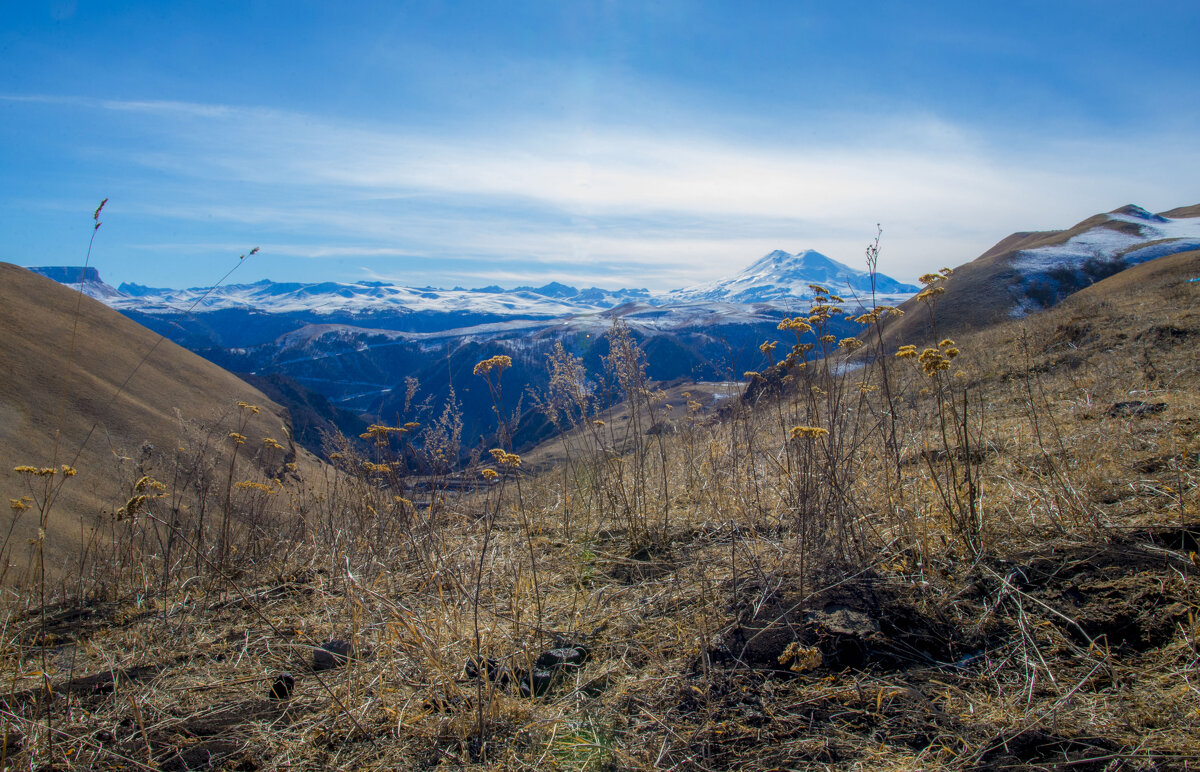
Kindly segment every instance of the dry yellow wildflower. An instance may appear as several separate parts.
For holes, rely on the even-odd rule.
[[[166,487],[164,483],[160,482],[149,476],[142,476],[135,484],[133,490],[139,492],[144,492],[149,490],[158,491],[164,491]]]
[[[820,342],[828,344],[833,343],[837,340],[835,336],[831,334],[827,334],[820,337]]]
[[[840,339],[838,346],[849,351],[856,350],[864,345],[862,341],[857,338],[851,337]]]
[[[822,295],[826,296],[829,295],[829,291],[820,285],[812,284],[807,285],[811,291],[816,295]]]
[[[264,447],[270,447],[276,449],[282,450],[285,448],[279,442],[272,438],[268,437],[264,437],[262,440]]]
[[[597,427],[603,427],[607,424],[602,420],[596,419],[592,421],[593,425]]]
[[[519,467],[521,463],[520,455],[509,453],[499,448],[495,448],[490,451],[490,453],[498,464],[506,466]]]
[[[499,477],[499,473],[495,470],[490,468],[486,468],[481,471],[481,475],[487,480],[493,480]]]
[[[938,372],[944,370],[948,370],[950,366],[950,358],[935,348],[926,348],[920,355],[918,359],[921,364],[926,375],[932,377]]]
[[[239,446],[245,443],[246,439],[244,435],[236,432],[232,432],[227,436],[235,442],[235,445]]]
[[[481,376],[486,375],[494,369],[499,374],[504,370],[510,368],[512,364],[511,357],[504,355],[497,355],[477,363],[473,371],[474,375]]]
[[[800,426],[795,426],[790,431],[790,438],[795,439],[800,437],[813,438],[818,438],[829,434],[828,430],[820,427]]]
[[[237,404],[238,409],[246,410],[254,414],[258,414],[260,411],[259,407],[240,400]]]
[[[916,345],[901,345],[898,349],[895,355],[897,358],[908,359],[917,357]]]
[[[801,333],[812,331],[811,325],[805,320],[798,317],[796,318],[785,318],[777,325],[777,329],[784,330],[790,330]]]
[[[764,355],[768,355],[775,350],[778,342],[772,341],[766,341],[759,345],[760,350]]]

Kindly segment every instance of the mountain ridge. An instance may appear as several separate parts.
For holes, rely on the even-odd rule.
[[[819,284],[849,299],[871,291],[871,280],[867,272],[854,269],[811,249],[793,254],[775,249],[736,274],[699,285],[656,293],[643,288],[604,289],[596,287],[581,289],[555,281],[539,287],[521,286],[506,290],[494,285],[476,289],[415,287],[376,281],[346,282],[277,282],[266,279],[246,284],[178,289],[151,287],[134,282],[123,282],[116,288],[103,282],[95,268],[89,268],[82,291],[119,310],[171,314],[187,309],[199,312],[238,308],[274,313],[309,312],[321,315],[403,314],[410,312],[465,311],[500,315],[549,318],[608,310],[631,302],[662,306],[708,301],[727,303],[780,303],[791,306],[794,301],[812,299],[810,284]],[[878,273],[875,288],[892,302],[915,293],[919,289]],[[71,266],[50,266],[30,269],[78,288],[78,268]]]

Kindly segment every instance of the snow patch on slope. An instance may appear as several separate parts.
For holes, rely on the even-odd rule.
[[[1074,270],[1083,268],[1089,261],[1108,263],[1120,260],[1129,265],[1166,255],[1197,248],[1200,243],[1200,218],[1184,218],[1172,219],[1152,214],[1141,208],[1132,206],[1107,214],[1108,222],[1073,237],[1063,244],[1020,251],[1013,258],[1013,266],[1027,274],[1036,274],[1063,269]],[[1136,234],[1109,226],[1109,223],[1128,223],[1136,226]]]

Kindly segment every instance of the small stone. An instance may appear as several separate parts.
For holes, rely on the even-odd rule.
[[[1106,415],[1110,417],[1142,417],[1154,415],[1165,410],[1167,403],[1150,403],[1135,400],[1115,403],[1108,409]]]
[[[581,667],[588,658],[588,650],[582,646],[566,646],[547,650],[536,659],[535,668],[545,670],[560,668],[566,668],[575,669]]]
[[[295,684],[295,678],[289,673],[283,673],[273,682],[268,699],[275,700],[286,700],[291,698]]]
[[[325,643],[320,647],[314,650],[313,667],[314,671],[320,671],[338,668],[346,664],[350,656],[351,648],[347,640],[335,639]]]
[[[517,673],[520,691],[523,697],[533,697],[542,696],[551,688],[561,671],[557,669],[535,669],[528,673],[518,669]]]
[[[510,683],[512,677],[510,671],[493,658],[471,657],[467,662],[464,670],[466,677],[477,680],[482,678],[486,675],[487,680],[500,686],[504,686]]]

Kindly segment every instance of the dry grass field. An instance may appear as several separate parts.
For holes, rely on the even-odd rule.
[[[277,481],[247,465],[203,488],[183,483],[156,443],[153,493],[135,506],[124,493],[108,502],[117,562],[83,561],[72,581],[43,588],[34,580],[7,588],[0,614],[2,765],[30,769],[864,769],[1188,769],[1200,764],[1200,628],[1197,624],[1198,364],[1200,253],[1149,262],[1099,283],[1046,312],[912,350],[875,350],[875,317],[858,341],[821,340],[830,356],[768,350],[747,394],[712,412],[690,393],[667,397],[645,379],[639,350],[617,325],[609,375],[630,397],[616,416],[597,411],[575,361],[563,353],[547,363],[555,378],[542,399],[566,433],[526,460],[498,448],[471,490],[416,496],[398,464],[407,434],[432,427],[374,427],[369,457],[343,449],[338,472],[302,469]],[[136,494],[139,470],[82,458],[50,517],[75,523],[98,512],[66,492],[91,471]],[[53,430],[53,412],[5,435],[15,465]],[[792,323],[815,330],[839,312],[832,297]],[[492,388],[502,388],[506,363],[498,357],[478,369]],[[138,333],[125,331],[104,344],[137,352]],[[216,390],[235,422],[239,393]],[[22,478],[8,476],[9,498],[20,498]],[[857,356],[858,368],[840,362],[839,351]]]
[[[10,264],[0,264],[0,359],[6,367],[0,387],[0,454],[6,462],[0,469],[0,484],[8,500],[29,496],[28,510],[13,509],[0,556],[0,581],[17,582],[31,570],[34,548],[44,547],[47,570],[56,578],[78,575],[82,548],[111,542],[111,517],[106,524],[98,516],[103,512],[111,513],[139,494],[131,489],[142,476],[190,475],[188,485],[216,485],[210,465],[225,469],[233,446],[226,434],[239,430],[253,447],[240,449],[239,456],[269,478],[288,474],[286,463],[312,464],[311,455],[291,442],[286,412],[240,379],[138,325],[100,303],[44,277]],[[57,474],[39,476],[13,470],[17,465],[57,470]],[[75,468],[79,474],[65,482],[60,466]],[[41,509],[48,497],[54,500],[43,521]],[[264,447],[263,437],[274,439],[281,447]],[[238,402],[257,407],[257,412],[239,409]],[[37,543],[39,528],[46,534],[41,546]]]

